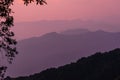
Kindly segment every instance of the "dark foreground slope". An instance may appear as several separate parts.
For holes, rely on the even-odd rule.
[[[12,65],[9,66],[8,71],[8,75],[10,75],[14,77],[17,76],[26,76],[31,74],[40,72],[41,71],[50,67],[57,67],[63,65],[64,65],[70,62],[75,61],[82,57],[91,55],[92,54],[99,51],[108,51],[116,48],[120,48],[120,32],[116,33],[101,31],[99,29],[99,31],[84,33],[86,34],[78,34],[70,35],[65,34],[65,35],[58,33],[54,32],[46,34],[40,37],[32,38],[20,41],[19,43],[18,41],[18,46],[17,48],[19,52],[18,56],[17,56]]]
[[[120,49],[116,49],[108,52],[104,52],[104,53],[99,52],[91,56],[85,57],[82,58],[77,61],[77,62],[65,65],[66,66],[60,66],[62,67],[48,69],[36,74],[25,77],[20,77],[12,79],[15,80],[120,80],[116,78],[119,78],[120,74]]]

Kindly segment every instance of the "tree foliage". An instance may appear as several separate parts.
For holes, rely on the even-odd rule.
[[[15,26],[14,25],[14,17],[12,15],[13,12],[11,8],[10,7],[12,4],[13,6],[14,0],[0,0],[0,53],[3,54],[4,57],[6,57],[8,62],[11,63],[12,63],[13,58],[15,57],[18,52],[17,51],[15,46],[17,43],[16,39],[14,39],[14,32],[11,31],[11,27]],[[46,2],[45,0],[23,0],[25,5],[27,5],[33,2],[35,2],[38,6],[38,4],[42,5],[47,3]],[[7,67],[3,65],[1,65],[0,68],[0,80],[2,80],[4,77],[4,75],[6,71]]]

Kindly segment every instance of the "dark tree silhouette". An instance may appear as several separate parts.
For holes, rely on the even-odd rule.
[[[14,0],[0,0],[0,53],[5,57],[6,57],[8,62],[11,63],[12,63],[13,58],[15,57],[18,52],[17,51],[15,46],[17,43],[17,41],[13,38],[14,36],[14,32],[11,31],[11,27],[15,26],[14,25],[14,19],[12,15],[11,15],[13,12],[11,8],[9,7],[12,5],[13,5]],[[23,0],[25,5],[29,5],[27,4],[34,2],[38,5],[38,4],[42,5],[47,3],[46,2],[45,0]],[[4,79],[4,75],[6,71],[7,67],[8,66],[2,65],[0,67],[0,80]]]
[[[115,49],[111,51],[102,53],[100,52],[98,52],[90,56],[81,58],[75,62],[73,62],[69,64],[67,64],[63,66],[61,66],[57,68],[51,68],[41,71],[43,72],[32,74],[34,75],[25,76],[14,78],[7,77],[5,80],[120,80],[120,49],[118,48],[116,49]]]

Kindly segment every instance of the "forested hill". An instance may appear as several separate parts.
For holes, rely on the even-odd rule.
[[[52,68],[48,69],[36,74],[25,77],[12,78],[12,80],[120,80],[119,78],[120,76],[120,49],[116,49],[108,52],[101,53],[101,52],[96,53],[93,55],[86,57],[84,57],[80,59],[76,62],[69,64],[56,68]],[[7,80],[11,79],[9,78],[7,78]]]
[[[59,33],[54,32],[48,33],[40,37],[35,37],[28,39],[23,40],[18,42],[17,47],[19,54],[15,60],[14,60],[13,64],[8,66],[8,72],[7,74],[14,77],[19,76],[24,76],[40,72],[50,67],[57,67],[63,65],[64,65],[73,61],[75,62],[77,60],[82,57],[91,55],[96,52],[101,51],[108,51],[116,48],[120,48],[120,32],[114,32],[116,33],[111,32],[107,32],[99,30],[94,32],[86,32],[82,30],[78,30],[78,33],[75,29],[75,32],[74,30],[72,35],[70,30],[69,33],[65,34],[64,32],[64,35]],[[77,33],[77,34],[75,33],[76,31]],[[23,66],[24,64],[24,68]]]

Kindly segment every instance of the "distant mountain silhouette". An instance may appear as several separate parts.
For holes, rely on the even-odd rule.
[[[9,65],[8,71],[7,75],[8,74],[12,76],[28,75],[36,72],[40,72],[40,71],[50,67],[54,67],[63,65],[70,62],[74,61],[82,57],[90,55],[95,52],[102,51],[110,50],[116,48],[120,48],[120,33],[115,33],[107,32],[99,30],[100,31],[91,32],[85,33],[87,34],[73,35],[65,35],[54,32],[46,34],[40,37],[36,37],[20,41],[19,40],[18,47],[19,54],[16,58],[12,65]]]
[[[97,30],[101,29],[102,30],[116,32],[120,31],[120,24],[109,23],[107,22],[96,20],[86,20],[76,19],[74,20],[45,20],[41,21],[29,22],[25,22],[15,23],[15,26],[17,27],[13,27],[13,29],[16,34],[16,38],[20,40],[30,38],[36,36],[40,36],[46,33],[53,32],[53,31],[58,32],[59,32],[70,29],[80,29],[82,28],[94,31]],[[21,33],[22,32],[24,33]]]
[[[71,29],[69,30],[68,30],[61,32],[61,34],[68,35],[77,35],[84,34],[90,32],[88,29]]]
[[[116,49],[108,52],[100,53],[102,52],[98,52],[93,55],[87,57],[83,57],[76,62],[72,62],[71,64],[66,64],[68,65],[61,66],[57,68],[53,68],[47,69],[39,73],[37,73],[33,75],[21,77],[13,78],[7,77],[6,80],[120,80],[120,49],[118,48]]]

